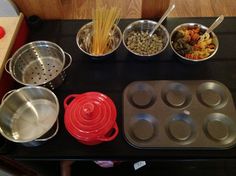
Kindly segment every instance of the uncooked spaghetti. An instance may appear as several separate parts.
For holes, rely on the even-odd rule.
[[[111,46],[110,46],[112,43],[111,36],[113,35],[114,25],[117,25],[120,15],[120,9],[119,9],[116,7],[106,8],[106,6],[101,7],[98,3],[100,2],[98,1],[96,1],[96,9],[92,11],[93,27],[92,47],[92,49],[91,53],[95,55],[101,55],[107,53],[111,48]]]

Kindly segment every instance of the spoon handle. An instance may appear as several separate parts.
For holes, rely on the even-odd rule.
[[[175,4],[171,4],[173,5],[170,5],[164,14],[160,19],[158,22],[149,34],[149,36],[152,36],[155,31],[161,24],[170,13],[175,7]]]
[[[208,29],[206,32],[207,33],[209,33],[213,31],[224,19],[224,15],[220,15],[215,21]]]

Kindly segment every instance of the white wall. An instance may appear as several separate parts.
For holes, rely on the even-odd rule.
[[[18,9],[14,3],[10,0],[0,0],[0,17],[7,17],[14,16],[18,16],[19,12]]]

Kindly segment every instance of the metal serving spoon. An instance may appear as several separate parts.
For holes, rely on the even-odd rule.
[[[206,31],[203,35],[206,33],[211,33],[220,23],[221,25],[221,23],[224,19],[224,15],[220,15],[214,22]]]
[[[203,34],[203,35],[200,36],[200,39],[204,39],[203,40],[209,37],[209,35],[215,28],[219,26],[220,23],[221,25],[221,23],[224,19],[224,15],[220,15],[213,23]]]
[[[150,33],[149,32],[149,37],[151,37],[155,31],[161,24],[170,13],[175,7],[175,4],[171,4],[173,5],[170,5],[166,11],[155,26],[154,27]]]

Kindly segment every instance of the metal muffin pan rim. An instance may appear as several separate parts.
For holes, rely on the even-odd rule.
[[[191,103],[192,99],[192,94],[189,90],[187,86],[183,85],[182,83],[174,82],[170,84],[163,88],[162,88],[161,92],[161,96],[163,101],[164,102],[169,106],[173,108],[182,108],[186,107]],[[180,95],[175,95],[177,94],[182,94]],[[176,99],[180,99],[179,101]],[[171,95],[169,94],[172,93]]]
[[[154,137],[155,133],[158,133],[158,126],[154,126],[154,123],[158,123],[158,119],[157,119],[151,115],[153,114],[145,113],[139,113],[141,114],[136,114],[136,115],[130,122],[131,127],[129,132],[132,137],[141,142],[153,140],[153,135]],[[136,128],[138,123],[140,125],[142,126],[145,125],[146,128],[146,125],[149,125],[150,128],[145,131],[137,131],[138,129]],[[142,122],[146,122],[149,124],[141,124],[139,123],[144,123]]]
[[[227,144],[236,139],[236,125],[227,115],[220,113],[211,113],[213,114],[209,114],[205,119],[202,127],[204,132],[211,140],[216,141],[223,144],[225,143]],[[229,133],[225,134],[228,136],[224,136],[218,139],[219,136],[213,136],[217,134],[211,134],[211,132],[208,125],[209,125],[210,122],[221,122],[221,124],[225,125],[226,128],[227,126],[227,132]],[[221,130],[221,132],[225,129],[215,126],[216,129],[212,129],[215,130]],[[234,136],[233,134],[234,132]]]
[[[150,85],[146,84],[144,84],[140,86],[140,84],[136,84],[133,88],[134,89],[132,93],[131,91],[133,90],[128,90],[127,97],[128,95],[128,101],[134,106],[138,108],[140,108],[144,109],[148,108],[152,106],[156,100],[156,96],[154,92],[154,90]],[[137,91],[141,91],[143,94],[145,93],[147,97],[140,97],[141,96],[135,93],[139,92]],[[140,99],[141,98],[145,98],[145,102],[146,103],[140,103]],[[144,99],[141,100],[142,102]],[[149,91],[151,92],[148,92]]]
[[[204,105],[208,107],[218,109],[222,108],[227,104],[228,98],[223,89],[224,89],[223,85],[220,85],[218,82],[217,84],[214,82],[205,82],[207,83],[203,83],[197,87],[196,94],[199,101],[200,102]],[[213,99],[220,99],[219,102],[215,102],[215,105],[213,104],[214,102],[212,101],[218,101],[216,100],[211,100],[212,102],[211,103],[209,99],[211,98],[212,99],[213,96]],[[211,91],[207,94],[211,93],[210,96],[206,94],[202,94],[205,93],[207,92],[205,91]],[[218,95],[219,97],[215,97]],[[215,95],[216,93],[217,95]]]

